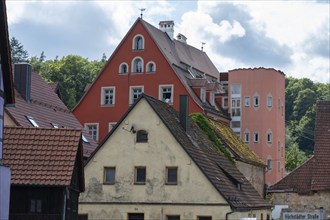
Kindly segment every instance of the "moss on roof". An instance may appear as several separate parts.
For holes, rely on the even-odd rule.
[[[210,124],[213,128],[218,137],[222,140],[226,146],[226,147],[230,148],[230,151],[237,155],[242,161],[243,158],[243,160],[265,165],[265,162],[254,152],[241,140],[241,138],[236,135],[231,128],[221,122],[216,121],[209,119],[208,120]]]
[[[190,115],[191,118],[201,129],[214,144],[217,148],[218,152],[222,153],[225,156],[231,161],[233,162],[233,159],[230,153],[222,141],[218,137],[210,123],[210,122],[205,116],[200,113],[194,113]]]

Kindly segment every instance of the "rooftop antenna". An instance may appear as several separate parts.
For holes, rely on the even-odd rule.
[[[141,20],[143,16],[143,11],[147,10],[145,9],[147,8],[141,8],[139,9],[141,12],[140,16],[141,14]]]
[[[204,45],[207,43],[203,42],[200,42],[202,43],[201,50],[202,51],[203,51]]]

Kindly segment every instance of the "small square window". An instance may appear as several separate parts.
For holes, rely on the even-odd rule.
[[[144,220],[144,214],[142,213],[129,213],[128,216],[128,220]]]
[[[114,184],[115,182],[115,167],[105,167],[104,170],[104,183],[107,184]]]
[[[180,220],[180,216],[178,215],[168,215],[167,217],[166,215],[166,220]]]
[[[113,87],[102,87],[101,90],[102,94],[101,95],[101,105],[114,105],[115,103],[115,88]]]
[[[146,180],[146,167],[135,167],[135,184],[145,184]]]
[[[30,201],[30,212],[33,213],[41,213],[42,211],[42,200],[38,200],[32,199]]]
[[[148,133],[144,130],[139,130],[138,132],[137,130],[136,142],[139,143],[144,143],[148,142]]]
[[[250,97],[245,97],[244,100],[244,105],[245,107],[249,107],[250,105]]]
[[[166,182],[167,184],[171,184],[176,185],[177,183],[177,173],[178,175],[177,170],[179,168],[175,167],[167,167],[166,169],[167,177]]]
[[[142,86],[140,87],[131,87],[130,90],[130,103],[128,104],[132,104],[135,103],[144,91],[144,87]]]
[[[173,103],[173,85],[160,85],[159,88],[159,99],[166,103],[170,103],[169,104]]]

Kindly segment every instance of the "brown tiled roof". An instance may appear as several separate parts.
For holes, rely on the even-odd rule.
[[[40,185],[63,186],[70,186],[74,167],[77,157],[82,156],[81,147],[81,130],[71,129],[58,129],[11,127],[4,127],[4,134],[3,158],[6,165],[10,167],[12,172],[11,179],[11,184],[18,185]],[[83,158],[77,158],[81,161]]]
[[[140,100],[144,98],[150,105],[168,128],[172,134],[191,158],[192,158],[204,174],[218,191],[227,201],[234,210],[245,210],[269,208],[271,207],[268,203],[263,200],[258,193],[242,173],[239,172],[235,165],[222,155],[194,122],[189,119],[188,131],[186,134],[179,121],[179,114],[172,107],[165,103],[144,94],[138,99]],[[117,128],[119,125],[136,105],[140,101],[137,101],[125,114],[110,133],[106,136],[92,155],[97,152]],[[241,190],[238,189],[238,184],[241,184]],[[93,156],[88,159],[91,160]]]
[[[260,166],[266,166],[264,161],[247,146],[233,131],[230,127],[221,122],[216,121],[211,119],[209,119],[210,123],[214,129],[217,135],[222,141],[225,145],[235,157],[236,160],[241,160],[241,161]]]
[[[95,148],[96,148],[97,144],[90,136],[88,133],[82,126],[53,90],[42,78],[38,73],[32,72],[31,75],[31,98],[30,102],[26,102],[16,89],[15,91],[16,97],[16,102],[15,106],[7,106],[5,109],[11,118],[15,121],[16,125],[26,127],[33,127],[33,125],[28,121],[26,117],[29,116],[33,118],[40,127],[45,128],[53,128],[52,123],[57,124],[61,128],[70,128],[81,129],[84,136],[88,139],[90,143],[84,143],[84,156],[88,157]]]
[[[10,48],[8,30],[7,20],[6,7],[5,1],[1,1],[0,4],[0,53],[1,67],[4,89],[4,93],[5,103],[10,104],[15,102],[14,90],[12,74],[12,66],[11,61]]]
[[[293,171],[288,175],[277,183],[271,187],[270,191],[275,191],[280,190],[287,191],[291,191],[303,194],[308,193],[312,191],[319,190],[330,190],[330,177],[329,173],[330,163],[330,101],[317,101],[316,117],[315,138],[314,152],[314,156],[302,165]]]

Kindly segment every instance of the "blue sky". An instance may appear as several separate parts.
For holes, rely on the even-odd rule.
[[[318,82],[330,83],[330,1],[218,1],[214,0],[194,1],[94,1],[90,0],[32,1],[7,0],[7,12],[10,37],[16,37],[24,46],[31,56],[39,56],[43,50],[48,59],[65,56],[70,54],[79,55],[90,60],[101,59],[103,52],[108,58],[140,14],[140,8],[145,8],[143,19],[157,27],[160,20],[175,20],[175,36],[180,32],[188,38],[187,43],[197,48],[201,48],[201,42],[205,42],[204,50],[220,71],[226,71],[238,68],[267,67],[283,71],[286,75],[298,78],[306,77]]]

